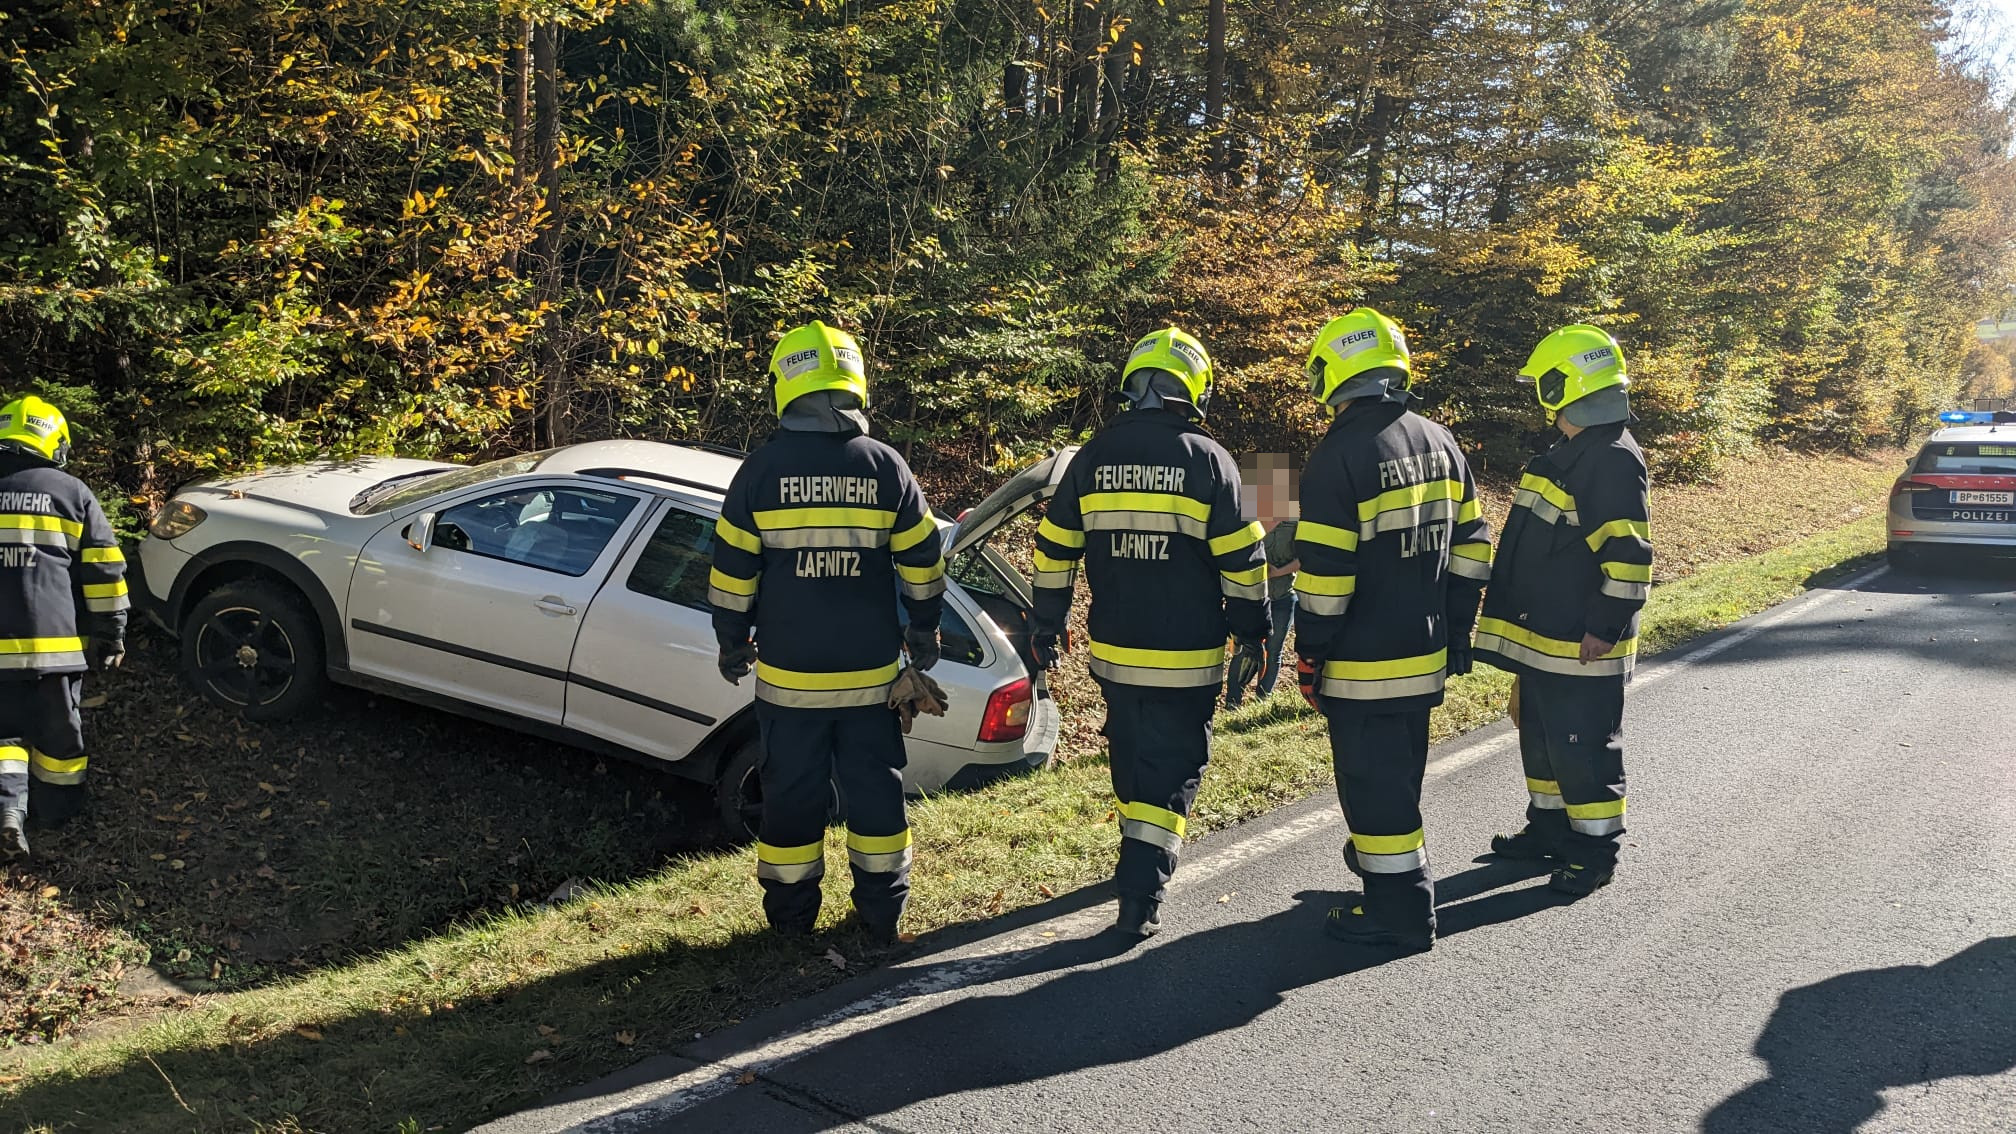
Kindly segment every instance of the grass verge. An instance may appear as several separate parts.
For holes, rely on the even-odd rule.
[[[340,1131],[457,1129],[835,981],[873,959],[860,938],[836,928],[809,945],[780,943],[764,935],[750,854],[735,852],[681,857],[649,877],[601,888],[554,908],[522,906],[470,920],[428,938],[290,981],[216,997],[144,1023],[13,1056],[0,1081],[7,1127],[32,1130],[211,1131]],[[1089,759],[977,793],[926,800],[913,807],[918,867],[909,924],[921,933],[1043,901],[1108,875],[1117,841],[1104,763]],[[1654,591],[1642,635],[1649,648],[1659,650],[1779,602],[1881,550],[1882,518],[1870,517],[1761,555],[1716,565]],[[1322,788],[1330,779],[1324,732],[1288,690],[1221,718],[1214,762],[1193,821],[1196,830],[1220,829]],[[1439,740],[1499,716],[1509,678],[1484,670],[1455,682],[1434,726]],[[829,840],[828,924],[844,910],[844,847]]]

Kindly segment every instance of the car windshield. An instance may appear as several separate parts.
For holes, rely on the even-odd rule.
[[[354,514],[366,515],[392,511],[440,493],[471,487],[492,480],[519,475],[533,471],[553,450],[546,450],[503,458],[477,465],[393,478],[365,491],[352,501],[351,509]]]
[[[2016,435],[2007,443],[1935,443],[1927,445],[1919,456],[1913,471],[1927,474],[1986,475],[2016,475]]]

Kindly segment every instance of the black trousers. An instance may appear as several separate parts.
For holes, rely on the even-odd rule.
[[[810,931],[822,906],[823,850],[833,784],[838,784],[845,810],[855,909],[871,924],[894,927],[908,902],[911,845],[901,781],[906,757],[898,714],[882,705],[824,710],[781,707],[756,701],[763,756],[760,772],[763,812],[759,825],[758,870],[766,914],[773,927]]]
[[[1327,721],[1340,800],[1352,838],[1345,855],[1348,867],[1362,879],[1365,915],[1383,925],[1407,932],[1435,926],[1433,882],[1429,875],[1420,800],[1428,752],[1430,710],[1379,713],[1376,702],[1357,702],[1325,697],[1319,699]]]
[[[82,673],[0,680],[0,811],[29,810],[39,824],[57,825],[74,816],[83,807],[86,766],[80,709]]]
[[[1623,708],[1625,680],[1622,676],[1578,677],[1530,672],[1520,677],[1520,745],[1529,795],[1528,822],[1537,831],[1555,838],[1572,863],[1589,866],[1615,865],[1624,829],[1626,781],[1623,763]]]
[[[1210,757],[1211,726],[1218,693],[1217,685],[1191,689],[1171,689],[1127,685],[1101,679],[1099,683],[1108,708],[1104,734],[1108,738],[1113,786],[1118,800],[1122,839],[1115,874],[1115,889],[1121,897],[1161,900],[1179,859],[1188,817]]]

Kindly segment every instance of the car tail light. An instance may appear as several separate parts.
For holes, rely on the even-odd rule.
[[[1012,741],[1022,739],[1026,733],[1033,703],[1031,681],[1023,677],[994,691],[986,703],[977,739],[982,742]]]
[[[1917,481],[1907,478],[1901,478],[1893,484],[1891,491],[1891,497],[1943,490],[1938,486]]]

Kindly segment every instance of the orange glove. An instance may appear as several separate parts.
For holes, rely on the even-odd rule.
[[[1298,656],[1296,667],[1298,686],[1304,700],[1313,709],[1320,709],[1316,697],[1317,665],[1309,659]]]

